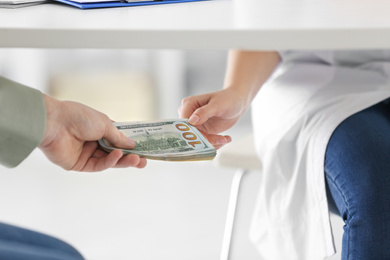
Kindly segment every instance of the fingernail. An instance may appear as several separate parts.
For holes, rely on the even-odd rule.
[[[198,118],[200,117],[196,115],[192,115],[189,119],[188,122],[189,124],[194,125],[198,122],[200,118]]]
[[[220,145],[228,143],[226,142],[228,141],[224,138],[219,138],[216,140],[216,144]]]
[[[232,140],[231,136],[224,136],[226,141],[226,143],[230,143]]]
[[[127,138],[128,142],[131,146],[135,146],[136,144],[136,142],[130,138]]]

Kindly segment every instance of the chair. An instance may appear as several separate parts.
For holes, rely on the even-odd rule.
[[[232,233],[234,225],[234,221],[237,204],[237,200],[240,190],[240,185],[243,175],[252,170],[261,170],[261,163],[257,157],[255,151],[253,135],[249,134],[241,139],[234,141],[230,144],[222,148],[218,151],[218,155],[215,160],[216,165],[223,167],[232,167],[237,169],[232,180],[231,188],[224,233],[221,251],[220,260],[229,260],[229,252],[231,244]]]
[[[233,227],[234,229],[234,221],[236,213],[237,201],[240,191],[240,185],[243,176],[250,171],[254,170],[258,171],[262,169],[262,165],[256,154],[254,144],[254,138],[252,133],[223,147],[218,151],[218,155],[215,160],[215,165],[222,167],[231,167],[237,169],[234,174],[231,185],[230,196],[228,206],[224,232],[220,256],[220,260],[229,260],[229,253],[231,246]],[[333,256],[328,259],[331,260],[337,260],[341,259],[340,250],[341,252],[342,227],[344,224],[341,218],[333,212],[330,216],[334,234],[336,247],[338,252]]]

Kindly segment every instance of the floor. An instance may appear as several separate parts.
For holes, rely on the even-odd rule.
[[[126,260],[130,259],[145,260],[214,260],[219,259],[231,181],[234,173],[233,169],[216,167],[213,162],[187,162],[179,163],[150,161],[146,169],[116,169],[98,173],[82,173],[66,172],[46,161],[40,151],[36,150],[16,169],[8,169],[0,166],[0,196],[1,214],[0,221],[26,227],[50,234],[69,242],[77,248],[90,260]],[[230,257],[231,260],[257,260],[257,254],[247,236],[253,204],[260,172],[253,171],[243,177]],[[336,244],[339,248],[341,236],[339,219],[334,218],[339,228],[336,234]],[[329,259],[334,260],[340,259],[339,254]]]
[[[146,169],[116,169],[98,173],[82,173],[66,172],[46,160],[39,150],[35,150],[18,168],[8,169],[0,166],[0,196],[1,214],[0,221],[26,227],[56,236],[69,242],[81,251],[90,260],[161,259],[180,260],[219,259],[230,185],[234,170],[217,168],[212,162],[187,162],[179,163],[150,161]],[[232,253],[240,257],[235,259],[254,259],[252,253],[240,250]]]

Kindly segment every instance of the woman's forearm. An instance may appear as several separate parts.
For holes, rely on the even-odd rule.
[[[232,88],[233,89],[246,98],[247,105],[249,105],[261,87],[269,78],[277,67],[281,60],[281,59],[278,53],[273,51],[266,52],[260,51],[253,51],[231,50],[229,53],[228,58],[226,74],[225,78],[224,89]]]

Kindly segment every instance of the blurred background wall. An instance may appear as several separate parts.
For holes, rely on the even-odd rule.
[[[234,170],[217,168],[212,162],[199,162],[177,163],[150,161],[145,169],[113,169],[98,173],[81,173],[67,172],[48,162],[39,150],[35,150],[21,165],[11,170],[0,165],[0,221],[33,229],[56,236],[72,244],[91,260],[157,259],[162,260],[211,260],[219,258],[231,181]],[[78,50],[0,49],[0,75],[41,90],[60,99],[79,101],[108,114],[115,121],[149,120],[178,117],[177,110],[183,97],[217,90],[222,87],[226,60],[226,51],[128,50]],[[250,121],[247,115],[240,125],[228,133],[238,137],[250,131]],[[239,259],[251,259],[250,245],[246,239],[238,252]]]
[[[60,99],[76,100],[85,103],[105,112],[118,121],[155,119],[160,118],[177,117],[177,109],[182,98],[189,95],[202,93],[217,90],[222,87],[226,62],[226,51],[205,51],[155,50],[151,51],[143,50],[56,50],[24,49],[2,49],[0,53],[0,74],[27,85],[41,90]]]
[[[76,247],[90,260],[214,260],[219,259],[231,182],[235,169],[217,167],[211,162],[190,162],[180,163],[149,161],[146,169],[112,169],[99,173],[83,173],[67,172],[48,162],[39,150],[35,150],[21,165],[11,170],[0,165],[0,221],[34,229],[63,239]],[[0,49],[0,75],[35,88],[60,99],[79,101],[106,113],[115,121],[149,120],[178,117],[177,110],[183,97],[218,90],[223,84],[226,61],[226,51],[196,50],[186,51],[172,50],[83,50]],[[230,260],[257,260],[257,254],[247,236],[261,172],[252,172],[243,178]],[[236,126],[226,133],[233,136],[233,141],[251,132],[250,113],[249,111]]]

